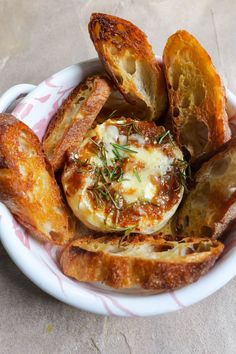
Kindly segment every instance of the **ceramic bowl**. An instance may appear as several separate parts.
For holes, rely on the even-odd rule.
[[[63,275],[57,263],[57,247],[50,244],[41,245],[36,241],[19,225],[6,207],[0,203],[0,235],[2,244],[14,262],[29,279],[44,291],[61,301],[80,309],[104,315],[129,316],[143,316],[156,315],[184,308],[205,298],[223,286],[236,275],[236,230],[229,234],[225,242],[226,246],[222,256],[210,271],[196,282],[181,289],[161,294],[155,294],[136,289],[132,291],[117,291],[97,284],[78,282]],[[89,74],[97,73],[102,71],[102,67],[98,59],[94,59],[71,66],[50,77],[37,86],[24,84],[14,86],[4,93],[0,99],[0,112],[7,111],[17,99],[19,103],[15,107],[12,113],[29,126],[41,140],[50,119],[74,87]],[[231,123],[232,131],[236,125],[236,98],[231,92],[226,90],[228,102],[227,108]],[[19,102],[23,95],[25,97]]]

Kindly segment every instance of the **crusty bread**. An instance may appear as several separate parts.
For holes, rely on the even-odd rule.
[[[153,289],[158,292],[179,288],[195,281],[212,267],[224,248],[222,243],[210,239],[198,238],[186,238],[179,242],[171,241],[167,241],[163,238],[156,238],[153,236],[136,236],[126,244],[119,245],[120,237],[107,236],[94,239],[88,237],[79,239],[74,241],[67,246],[63,252],[60,261],[62,271],[68,276],[70,276],[80,281],[101,282],[115,288],[128,288],[140,286],[146,289]]]
[[[57,170],[62,167],[64,160],[66,151],[72,149],[74,144],[79,145],[82,141],[87,131],[91,126],[99,112],[111,93],[111,85],[105,77],[97,76],[92,76],[87,78],[77,86],[63,103],[49,124],[43,140],[43,148],[54,170]]]
[[[220,236],[232,220],[236,219],[236,138],[233,138],[221,148],[221,151],[219,152],[207,162],[205,162],[195,175],[195,184],[183,202],[176,216],[176,225],[177,231],[180,235],[193,236],[202,235],[208,237],[216,238]]]
[[[112,78],[121,92],[130,103],[141,105],[146,112],[146,119],[157,119],[167,110],[167,95],[164,76],[160,67],[156,60],[151,47],[147,40],[146,35],[138,28],[130,22],[114,16],[98,13],[93,13],[89,23],[89,29],[90,35],[100,58],[104,65],[108,73]]]
[[[229,140],[231,135],[228,123],[228,119],[225,108],[226,103],[224,88],[208,54],[194,37],[186,31],[178,31],[169,38],[164,50],[163,59],[170,103],[170,112],[172,120],[174,134],[178,144],[187,150],[193,162],[199,159],[201,160],[210,155],[220,146],[228,140]]]
[[[49,165],[46,164],[39,140],[30,128],[11,115],[5,114],[0,114],[0,199],[10,210],[21,224],[34,236],[41,241],[51,241],[58,244],[64,244],[74,236],[74,225],[71,217],[62,201],[59,188],[56,183],[49,169]]]

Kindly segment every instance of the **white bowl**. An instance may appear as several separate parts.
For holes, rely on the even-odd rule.
[[[1,241],[9,255],[24,274],[43,290],[63,302],[84,310],[105,315],[130,316],[145,316],[161,314],[181,309],[199,301],[213,293],[224,285],[236,275],[236,232],[232,232],[227,236],[225,251],[221,258],[209,272],[195,283],[178,290],[156,295],[152,293],[139,290],[119,292],[100,285],[77,282],[63,275],[58,265],[56,255],[57,247],[49,244],[41,245],[30,236],[15,220],[12,215],[4,205],[0,203],[0,229]],[[15,86],[8,90],[0,99],[0,112],[5,110],[20,96],[28,93],[13,110],[13,114],[32,128],[41,140],[50,119],[70,92],[83,78],[92,73],[101,72],[102,68],[100,62],[96,59],[70,66],[50,77],[38,86],[24,84]],[[228,112],[233,127],[236,122],[236,97],[227,89]]]

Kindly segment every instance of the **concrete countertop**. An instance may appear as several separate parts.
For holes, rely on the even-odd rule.
[[[109,318],[83,312],[59,302],[41,291],[26,278],[14,264],[0,245],[0,309],[1,313],[0,330],[0,353],[6,354],[71,353],[143,353],[186,354],[190,353],[229,354],[236,353],[236,278],[222,289],[202,302],[175,313],[147,318]],[[53,73],[73,63],[97,56],[87,33],[87,25],[90,13],[96,11],[109,13],[131,20],[146,32],[156,53],[160,54],[169,35],[181,28],[187,29],[197,37],[210,54],[226,86],[236,93],[236,39],[235,30],[236,2],[232,0],[201,0],[197,1],[181,0],[122,0],[99,1],[91,0],[40,0],[36,1],[22,0],[0,0],[0,95],[12,85],[20,83],[32,83],[36,84]]]

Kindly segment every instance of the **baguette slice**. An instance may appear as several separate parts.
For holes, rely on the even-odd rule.
[[[228,118],[226,112],[226,104],[224,88],[208,54],[194,37],[186,31],[178,31],[169,38],[164,50],[163,59],[170,103],[170,112],[172,120],[173,131],[178,144],[187,150],[193,162],[199,159],[201,160],[210,155],[220,146],[228,140],[229,140],[231,135],[228,123]]]
[[[111,85],[105,77],[97,76],[91,76],[86,79],[76,87],[64,102],[49,124],[43,139],[43,148],[54,170],[61,168],[64,162],[66,151],[72,149],[74,144],[79,145],[82,141],[87,131],[92,125],[96,117],[108,98],[111,92]]]
[[[89,26],[89,33],[100,58],[104,65],[106,70],[128,102],[135,104],[141,105],[146,112],[146,119],[157,119],[167,110],[167,95],[165,82],[163,73],[153,53],[152,48],[148,42],[145,34],[138,28],[130,22],[117,17],[100,13],[93,13],[90,19]]]
[[[222,243],[210,239],[200,238],[185,238],[180,242],[168,241],[150,236],[136,236],[124,246],[119,245],[120,237],[115,237],[107,236],[94,239],[88,237],[79,239],[74,241],[67,246],[63,252],[60,261],[62,270],[66,275],[74,278],[80,281],[97,282],[102,282],[114,288],[128,288],[140,286],[146,289],[151,289],[160,292],[178,288],[196,281],[200,276],[204,274],[212,267],[224,248]]]
[[[195,175],[195,184],[183,202],[176,216],[176,228],[180,235],[192,236],[196,236],[200,234],[206,237],[210,237],[215,238],[219,237],[228,226],[236,217],[236,138],[233,138],[221,148],[221,151],[219,152],[207,162],[205,162]]]
[[[63,244],[70,240],[74,235],[74,223],[62,200],[59,188],[54,179],[45,160],[38,138],[29,127],[11,115],[5,114],[0,114],[0,199],[10,210],[16,218],[18,222],[26,228],[34,237],[43,242],[51,241],[57,244]]]

